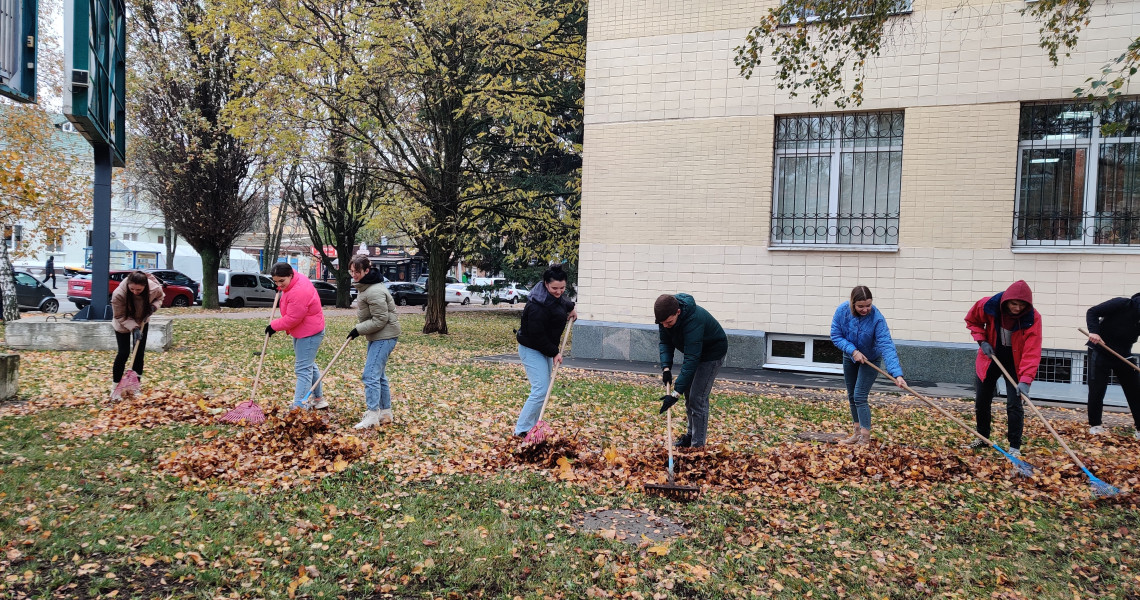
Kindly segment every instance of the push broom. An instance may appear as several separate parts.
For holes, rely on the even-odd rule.
[[[255,379],[249,400],[238,404],[234,409],[219,417],[220,421],[232,423],[237,423],[243,420],[250,424],[258,424],[265,421],[265,414],[258,404],[254,401],[263,365],[270,335],[266,333]],[[281,294],[279,291],[275,296],[270,315],[271,322]]]
[[[120,399],[125,394],[135,394],[140,390],[141,386],[139,376],[133,369],[133,362],[134,358],[137,354],[137,350],[141,339],[141,329],[146,326],[149,318],[140,325],[140,332],[139,336],[135,338],[132,348],[131,353],[128,358],[128,364],[132,364],[132,368],[127,370],[123,375],[112,394],[112,400]]]
[[[328,372],[352,339],[353,338],[346,338],[344,342],[334,355],[326,367],[321,373],[301,402],[302,406],[307,406],[309,399],[320,384],[324,377]]]
[[[1056,431],[1028,396],[1019,391],[1019,395],[1032,409],[1048,430],[1063,448],[1076,465],[1086,474],[1089,479],[1094,496],[1101,497],[1110,497],[1118,495],[1121,491],[1116,487],[1102,481],[1091,473],[1070,448],[1064,440]],[[1008,385],[1012,385],[1016,389],[1017,383],[995,356],[990,355],[993,363],[997,365],[1006,379]]]
[[[671,419],[671,411],[666,408],[667,422],[666,445],[668,453],[667,480],[666,484],[643,484],[643,490],[648,493],[659,495],[675,500],[686,501],[696,500],[699,496],[701,491],[699,487],[679,485],[675,483],[672,428]],[[670,385],[666,383],[666,394],[670,393]]]
[[[1012,455],[970,426],[926,397],[920,394],[905,384],[902,388],[938,412],[995,449],[1012,462],[1019,476],[1031,477],[1034,473],[1034,466]],[[888,379],[893,380],[891,376],[877,365],[868,361],[866,363]]]
[[[542,420],[546,406],[549,400],[552,391],[555,378],[559,365],[555,365],[552,370],[550,380],[537,422],[527,433],[524,439],[524,443],[534,445],[542,443],[547,437],[553,433],[552,429],[549,424]],[[564,330],[559,350],[560,355],[564,350],[571,330],[570,322],[564,326]]]

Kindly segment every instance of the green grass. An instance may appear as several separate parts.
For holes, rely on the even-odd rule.
[[[224,428],[181,424],[77,439],[62,437],[59,425],[87,420],[102,410],[93,399],[106,392],[111,353],[24,353],[20,386],[32,414],[0,413],[0,593],[1,597],[284,598],[291,592],[306,598],[627,597],[631,598],[870,597],[1135,598],[1139,587],[1136,539],[1140,511],[1130,502],[1092,504],[1071,477],[1054,495],[1001,476],[979,474],[977,479],[912,486],[865,480],[817,481],[802,473],[806,485],[738,493],[714,487],[697,503],[676,505],[600,475],[583,483],[566,483],[537,468],[489,469],[528,389],[521,367],[472,362],[479,355],[513,352],[516,316],[470,313],[450,316],[451,336],[423,336],[420,315],[401,315],[403,334],[390,366],[398,423],[369,438],[369,454],[342,472],[297,488],[264,493],[217,485],[187,487],[154,468],[160,457]],[[657,383],[569,371],[556,387],[550,420],[563,433],[576,432],[584,447],[598,451],[610,445],[632,459],[658,447]],[[212,395],[230,402],[247,396],[263,326],[259,321],[178,320],[174,352],[148,355],[144,386]],[[729,452],[747,453],[782,447],[800,430],[840,428],[846,419],[846,403],[734,392],[713,395],[713,441]],[[640,508],[680,521],[689,532],[667,543],[665,556],[581,530],[577,517],[585,510],[607,506]],[[877,410],[877,434],[896,443],[951,453],[961,434],[924,410]],[[360,416],[363,343],[346,350],[328,385],[333,425],[345,430]],[[287,403],[292,394],[292,352],[284,336],[273,336],[260,398],[267,404]],[[326,364],[352,324],[351,318],[332,319],[319,362]],[[1049,470],[1061,463],[1038,431],[1031,431],[1030,458]],[[971,458],[971,468],[1001,461],[996,454]]]

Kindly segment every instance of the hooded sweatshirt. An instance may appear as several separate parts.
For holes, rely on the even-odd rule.
[[[287,286],[283,289],[279,305],[281,317],[271,321],[271,327],[277,331],[285,331],[294,338],[303,338],[315,335],[323,331],[325,327],[325,321],[319,295],[312,283],[308,278],[302,276],[294,269],[292,278]]]
[[[659,350],[662,369],[672,367],[675,349],[681,349],[685,355],[680,375],[676,378],[674,386],[677,391],[687,395],[699,363],[720,360],[726,356],[728,347],[727,336],[718,321],[705,309],[697,305],[691,295],[681,293],[674,295],[680,306],[680,315],[672,328],[666,328],[659,324]]]
[[[113,312],[112,324],[115,331],[122,333],[128,333],[141,325],[136,319],[128,318],[126,312],[127,295],[128,289],[125,279],[116,288],[112,294],[111,301]],[[152,274],[147,274],[149,296],[147,300],[151,305],[151,314],[157,311],[164,301],[165,292],[162,283]],[[135,304],[133,313],[137,316],[142,314],[144,308],[142,295],[134,297]]]
[[[1032,306],[1032,293],[1027,283],[1020,280],[1011,285],[1006,291],[978,300],[969,311],[965,319],[967,328],[976,342],[986,342],[996,349],[1000,346],[1009,346],[1012,350],[1016,372],[1010,374],[1017,378],[1019,383],[1032,383],[1036,375],[1041,358],[1042,340],[1042,317]],[[979,379],[984,379],[992,361],[990,357],[984,354],[979,347],[976,359],[976,373]],[[1007,303],[1013,300],[1021,300],[1029,305],[1016,317],[1008,312]]]
[[[373,341],[397,338],[401,332],[397,317],[395,301],[383,283],[377,270],[372,269],[355,284],[358,291],[358,323],[355,327],[358,333],[365,336],[368,341]]]
[[[1126,357],[1132,354],[1132,346],[1140,336],[1140,293],[1129,298],[1117,297],[1090,308],[1086,314],[1087,331],[1100,335],[1108,347]]]

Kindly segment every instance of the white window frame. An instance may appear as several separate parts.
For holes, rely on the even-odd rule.
[[[1013,224],[1014,228],[1011,244],[1014,249],[1043,247],[1050,248],[1068,248],[1088,250],[1125,249],[1133,249],[1140,250],[1140,244],[1096,244],[1096,222],[1097,188],[1099,176],[1099,159],[1102,146],[1140,143],[1140,137],[1119,137],[1103,138],[1100,133],[1101,115],[1090,107],[1092,113],[1092,123],[1089,137],[1085,138],[1078,137],[1050,140],[1019,140],[1016,161],[1015,204],[1015,213],[1020,214],[1022,203],[1021,193],[1022,189],[1023,154],[1028,151],[1039,150],[1086,149],[1086,166],[1082,212],[1085,216],[1082,220],[1082,236],[1079,244],[1069,240],[1025,240],[1017,239],[1017,216]],[[1140,102],[1140,98],[1127,100]]]
[[[773,231],[770,235],[769,247],[774,250],[796,249],[800,250],[809,249],[876,251],[894,252],[898,250],[898,235],[894,244],[849,244],[839,242],[839,214],[841,170],[844,151],[842,134],[831,138],[830,147],[811,150],[793,149],[779,149],[779,140],[773,140],[776,146],[772,173],[773,183],[772,210],[769,225]],[[776,240],[774,233],[776,220],[780,218],[779,211],[780,188],[781,180],[779,176],[780,159],[790,157],[814,157],[830,157],[828,192],[828,237],[827,242],[787,240]],[[865,113],[839,113],[816,115],[777,115],[777,124],[781,118],[795,118],[803,116],[815,116],[841,119],[859,114],[874,114],[904,112],[900,110],[884,110]],[[887,152],[903,152],[902,135],[899,143],[885,146],[864,147],[860,153]],[[905,113],[903,114],[903,125],[905,133]],[[901,221],[901,196],[900,198],[900,223]],[[841,132],[842,126],[835,130]]]
[[[842,374],[842,364],[813,362],[809,357],[813,356],[815,341],[828,339],[823,336],[816,336],[785,334],[768,334],[766,338],[766,362],[761,367],[766,369],[833,374]],[[773,355],[772,347],[773,341],[784,341],[805,342],[804,358],[800,359],[789,357],[778,357]]]

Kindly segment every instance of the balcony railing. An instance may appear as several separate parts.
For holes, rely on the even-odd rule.
[[[1018,246],[1140,246],[1140,212],[1126,211],[1088,213],[1084,212],[1065,212],[1034,211],[1030,212],[1014,212],[1013,245]]]

